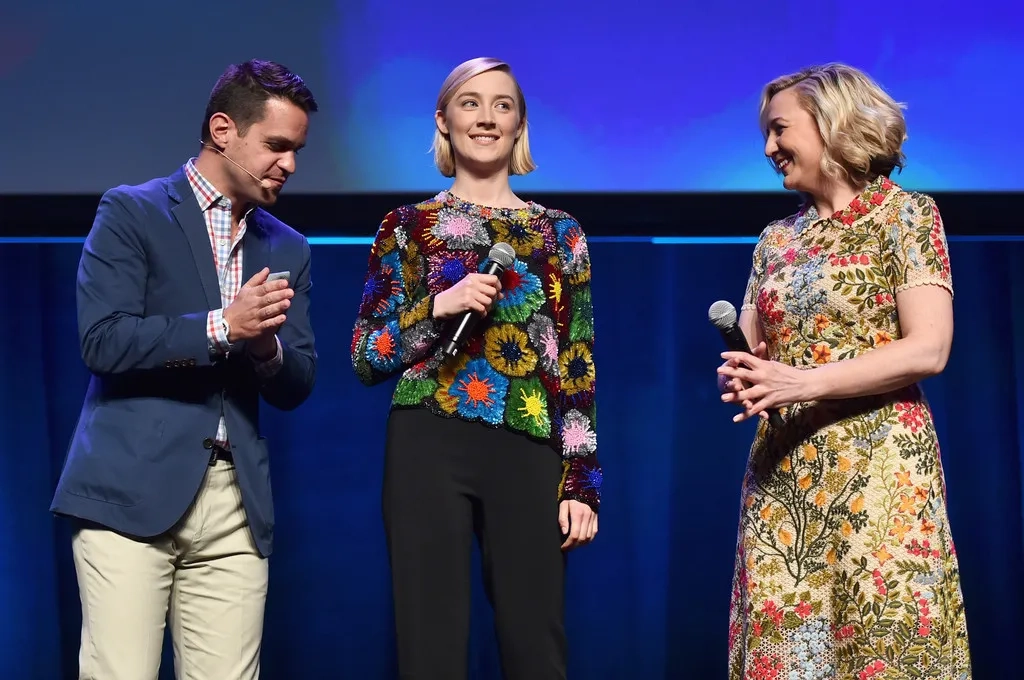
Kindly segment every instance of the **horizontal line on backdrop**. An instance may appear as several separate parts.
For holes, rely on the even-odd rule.
[[[679,237],[623,236],[607,237],[595,236],[587,239],[591,243],[644,243],[658,245],[720,245],[755,244],[758,237],[750,236],[683,236]],[[84,237],[48,237],[16,236],[14,237],[0,237],[0,244],[84,244]],[[1024,242],[1024,235],[948,235],[948,242]],[[372,244],[373,237],[308,237],[310,245],[360,245],[367,246]]]

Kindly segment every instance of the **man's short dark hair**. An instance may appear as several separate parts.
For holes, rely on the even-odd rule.
[[[232,119],[237,127],[240,135],[244,135],[250,126],[264,119],[266,101],[272,97],[289,101],[308,114],[318,110],[318,106],[311,92],[302,79],[284,66],[275,62],[259,60],[252,60],[229,66],[216,82],[210,95],[203,122],[201,136],[203,142],[211,141],[209,122],[214,113],[224,113]]]

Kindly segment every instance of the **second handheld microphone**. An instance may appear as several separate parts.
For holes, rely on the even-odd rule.
[[[735,307],[727,301],[721,300],[711,305],[708,314],[710,321],[720,332],[727,347],[730,351],[744,352],[748,354],[752,353],[746,338],[737,324],[737,313]],[[783,426],[783,420],[777,409],[768,409],[768,416],[769,422],[772,427],[778,428]]]

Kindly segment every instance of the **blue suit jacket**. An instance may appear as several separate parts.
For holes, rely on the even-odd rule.
[[[272,378],[261,381],[243,345],[224,358],[210,353],[207,332],[207,312],[223,306],[207,226],[182,168],[176,174],[138,186],[113,188],[103,195],[82,253],[77,280],[78,327],[82,356],[92,376],[50,511],[92,521],[129,535],[151,537],[167,531],[184,515],[197,493],[211,458],[209,448],[223,410],[243,501],[255,542],[262,555],[271,554],[274,522],[267,443],[258,429],[259,397],[286,411],[301,405],[314,388],[316,357],[309,315],[310,251],[307,239],[260,208],[250,213],[243,242],[243,283],[265,266],[272,271],[289,270],[295,295],[278,337],[283,347],[283,366]]]

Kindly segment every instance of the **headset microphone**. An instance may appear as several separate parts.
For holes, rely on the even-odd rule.
[[[207,143],[201,141],[202,146],[210,149],[216,152],[254,179],[261,187],[263,189],[268,191],[274,189],[274,184],[272,180],[259,178],[219,149]]]

